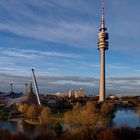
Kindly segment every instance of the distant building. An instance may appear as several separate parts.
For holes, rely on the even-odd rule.
[[[85,92],[83,88],[80,88],[78,92],[77,93],[76,97],[78,98],[79,97],[85,97]]]
[[[73,90],[69,90],[68,95],[69,98],[74,98],[75,96],[75,91]]]
[[[78,98],[78,92],[75,92],[75,98]]]
[[[116,99],[118,97],[115,95],[110,95],[109,98],[112,99]]]

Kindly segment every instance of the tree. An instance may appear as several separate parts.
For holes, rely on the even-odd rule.
[[[85,107],[87,111],[87,112],[92,113],[96,113],[98,110],[97,103],[92,101],[88,101],[87,103],[86,101],[86,106]]]
[[[136,112],[140,117],[140,104],[137,108],[136,106]]]
[[[114,104],[108,103],[104,103],[103,105],[102,103],[101,110],[101,115],[104,117],[110,117],[114,116],[114,112],[115,108],[114,110]]]
[[[55,125],[54,129],[57,134],[60,134],[62,131],[62,127],[60,123],[58,121]]]
[[[81,107],[80,103],[78,102],[75,103],[77,104],[73,106],[73,111],[79,110]]]
[[[119,140],[120,139],[118,135],[112,130],[114,129],[106,129],[108,130],[103,130],[100,135],[100,140]]]
[[[36,120],[38,118],[39,112],[38,106],[34,104],[32,104],[28,109],[26,114],[27,118],[31,119],[32,120]]]
[[[29,107],[29,104],[25,103],[24,103],[22,107],[22,112],[25,113],[26,113]]]
[[[64,115],[64,121],[65,123],[70,125],[73,126],[80,126],[87,127],[91,127],[95,126],[95,125],[97,121],[97,114],[95,112],[96,108],[94,109],[95,106],[94,105],[91,101],[90,103],[86,104],[86,106],[82,107],[75,107],[73,110],[73,111],[66,112]]]
[[[41,109],[41,115],[40,113],[41,121],[42,124],[47,124],[49,122],[51,113],[50,108],[45,106],[42,106]]]

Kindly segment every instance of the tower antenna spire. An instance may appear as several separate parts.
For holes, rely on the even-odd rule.
[[[105,29],[105,24],[104,11],[104,0],[102,0],[102,22],[101,29]]]

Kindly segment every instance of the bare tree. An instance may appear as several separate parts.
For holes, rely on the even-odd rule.
[[[34,104],[32,104],[28,109],[26,114],[27,118],[31,119],[32,120],[36,120],[38,118],[39,114],[38,106]]]
[[[114,105],[110,103],[104,103],[103,105],[102,103],[101,110],[101,115],[104,117],[111,117],[113,115],[114,111]]]
[[[22,112],[25,113],[26,113],[29,107],[29,104],[25,103],[24,103],[22,107]]]
[[[78,102],[75,103],[77,104],[73,106],[73,111],[79,110],[81,107],[80,103]]]
[[[97,120],[97,114],[95,112],[96,109],[94,109],[94,104],[92,103],[87,103],[89,104],[83,107],[76,108],[76,110],[74,107],[73,111],[66,112],[64,115],[64,121],[65,123],[73,126],[77,126],[90,127],[95,126],[95,124]]]
[[[47,124],[50,120],[51,113],[50,108],[46,106],[42,106],[41,109],[41,115],[40,113],[41,121],[42,124]]]
[[[86,104],[85,109],[88,111],[86,112],[92,113],[96,113],[98,111],[98,107],[96,102],[90,101],[89,100]]]

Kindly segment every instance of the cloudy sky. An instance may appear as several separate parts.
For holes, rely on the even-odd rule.
[[[58,91],[65,92],[71,89],[77,90],[82,87],[89,93],[98,93],[99,86],[100,62],[100,53],[97,49],[97,37],[101,23],[101,0],[0,0],[0,91],[9,91],[9,83],[13,82],[15,91],[24,91],[25,87],[24,86],[26,82],[29,83],[32,81],[31,70],[33,68],[35,69],[40,91],[43,92],[54,92]],[[140,2],[139,0],[105,0],[105,12],[106,26],[110,35],[109,42],[109,50],[106,51],[106,63],[107,93],[140,93],[140,35],[140,15],[139,17],[140,10],[139,6]]]

